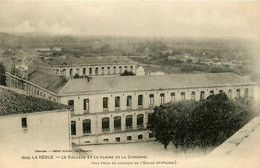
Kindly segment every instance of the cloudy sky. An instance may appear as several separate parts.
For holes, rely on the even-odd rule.
[[[36,33],[84,35],[104,35],[145,36],[177,36],[210,37],[234,36],[235,37],[260,38],[260,2],[154,2],[148,2],[144,1],[134,2],[121,2],[117,1],[111,2],[66,2],[62,1],[50,2],[34,2],[30,1],[22,2],[6,2],[0,1],[0,31],[12,33]]]

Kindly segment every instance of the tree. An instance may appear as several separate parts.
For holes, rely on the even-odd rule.
[[[163,144],[165,149],[166,149],[168,145],[171,140],[177,149],[179,145],[183,145],[188,138],[189,131],[190,125],[189,127],[190,119],[190,111],[195,107],[196,103],[195,101],[179,101],[181,102],[174,103],[170,103],[162,105],[158,107],[155,107],[154,112],[152,115],[150,125],[151,125],[151,129],[154,133],[155,134],[155,138]]]
[[[121,75],[122,76],[134,76],[135,74],[133,72],[125,70]]]
[[[0,85],[5,85],[6,87],[6,80],[5,71],[5,67],[0,61]]]
[[[225,93],[222,93],[210,96],[206,99],[198,102],[192,101],[182,101],[175,103],[169,103],[155,108],[149,123],[151,131],[153,131],[156,139],[162,143],[166,149],[170,141],[173,143],[177,149],[180,146],[186,148],[198,146],[202,148],[213,147],[221,144],[247,123],[254,117],[258,115],[253,106],[253,100],[246,98],[241,98],[233,100],[229,99]]]

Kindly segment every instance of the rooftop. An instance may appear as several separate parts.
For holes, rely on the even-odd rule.
[[[67,82],[68,81],[64,78],[62,78],[54,74],[39,70],[36,70],[29,74],[27,81],[28,80],[30,82],[35,84],[46,89],[55,93],[58,93],[64,86]]]
[[[94,92],[123,92],[132,91],[151,90],[174,89],[188,88],[205,87],[210,87],[242,85],[253,85],[254,83],[249,80],[242,77],[233,73],[207,73],[203,74],[177,74],[158,76],[131,76],[109,77],[93,77],[90,82],[85,78],[69,80],[65,86],[60,90],[59,94],[89,93]]]
[[[108,56],[104,56],[102,57],[92,57],[76,58],[72,58],[64,60],[65,59],[55,59],[51,62],[49,63],[53,66],[72,66],[89,65],[99,65],[116,64],[127,64],[131,63],[131,64],[135,63],[135,62],[125,57]]]
[[[31,96],[21,91],[16,92],[18,90],[14,89],[0,85],[0,98],[1,96],[0,103],[0,116],[6,115],[10,115],[24,113],[30,113],[44,111],[59,110],[69,108],[68,106],[51,101],[46,100]]]

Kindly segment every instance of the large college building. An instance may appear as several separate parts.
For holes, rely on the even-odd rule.
[[[51,76],[49,78],[44,76],[29,76],[28,80],[20,80],[26,85],[31,85],[32,82],[35,86],[41,85],[37,89],[39,93],[33,91],[29,93],[39,96],[51,92],[55,98],[55,101],[72,106],[71,121],[71,126],[72,142],[81,145],[111,143],[121,143],[145,141],[154,140],[152,132],[150,132],[147,124],[149,119],[149,114],[153,112],[153,107],[161,104],[183,100],[199,100],[207,98],[209,95],[216,94],[220,92],[225,92],[229,98],[244,97],[253,96],[254,83],[247,79],[233,73],[205,73],[203,74],[179,74],[156,76],[122,76],[98,77],[71,79],[67,79],[60,83]],[[7,74],[10,85],[14,79],[13,75]]]

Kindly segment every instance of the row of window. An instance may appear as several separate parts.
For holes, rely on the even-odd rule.
[[[89,67],[88,70],[90,76],[91,75],[92,75],[94,71],[94,74],[99,74],[99,70],[101,73],[101,74],[105,74],[105,68],[106,67],[101,67],[101,72],[99,67],[94,67],[96,68]],[[115,66],[113,66],[113,68],[109,66],[109,67],[106,68],[107,70],[107,74],[116,74],[117,72],[117,67]],[[123,73],[123,69],[122,66],[119,66],[118,69],[120,70],[118,70],[120,74]],[[66,69],[62,69],[60,72],[62,75],[66,75]],[[82,74],[86,75],[86,71],[87,69],[85,68],[82,69]],[[129,66],[130,67],[129,71],[133,72],[134,68],[133,66]],[[73,75],[73,70],[72,67],[69,71],[70,75]],[[76,68],[76,73],[79,74],[80,69],[78,68]],[[56,69],[56,74],[59,74],[59,70],[60,69]],[[128,70],[128,66],[126,66],[123,68],[126,70]],[[112,69],[114,70],[111,70]]]
[[[143,139],[143,135],[141,134],[140,133],[137,137],[138,140],[142,140]],[[127,136],[126,139],[126,141],[131,141],[132,140],[132,136]],[[115,140],[115,142],[120,142],[121,138],[120,137],[116,137]],[[154,136],[153,133],[149,133],[148,137],[151,138],[155,137]],[[109,140],[110,139],[107,138],[103,139],[103,142],[109,142]]]
[[[89,99],[84,99],[83,102],[83,109],[85,110],[89,110]],[[127,96],[126,102],[126,106],[129,107],[133,106],[132,105],[132,96]],[[120,106],[120,96],[116,96],[115,99],[115,108],[119,108]],[[103,109],[107,109],[108,107],[108,97],[104,97],[103,100]],[[143,104],[143,95],[138,95],[138,106],[142,106]],[[149,105],[154,105],[154,94],[150,94],[149,97]],[[165,102],[165,95],[166,94],[162,93],[160,95],[160,104],[164,104]],[[200,94],[200,100],[206,99],[205,98],[205,91],[201,91]],[[170,94],[171,98],[171,102],[175,102],[175,94],[174,92]],[[192,91],[191,94],[191,100],[195,100],[195,91]],[[74,102],[73,100],[69,100],[67,105],[74,106]],[[231,98],[232,96],[232,89],[229,89],[228,92],[228,97]],[[181,100],[185,100],[185,92],[181,92]],[[240,97],[240,89],[237,89],[236,92],[236,97]],[[245,97],[249,96],[248,95],[248,88],[246,88],[245,91]],[[214,90],[210,90],[210,95],[214,95]],[[223,92],[223,90],[219,90],[219,93]]]
[[[89,119],[85,119],[84,121],[83,119],[82,126],[83,130],[83,134],[91,133],[91,120]],[[125,118],[125,127],[128,131],[129,130],[133,128],[133,116],[131,115],[127,115]],[[111,130],[110,129],[110,119],[107,117],[103,118],[102,119],[102,130],[103,132]],[[144,115],[142,114],[138,114],[136,123],[138,128],[143,128],[144,126]],[[114,130],[121,130],[121,116],[117,116],[115,117],[114,118]],[[71,133],[72,135],[76,135],[76,121],[71,121]],[[148,122],[149,124],[150,115],[148,115]]]

